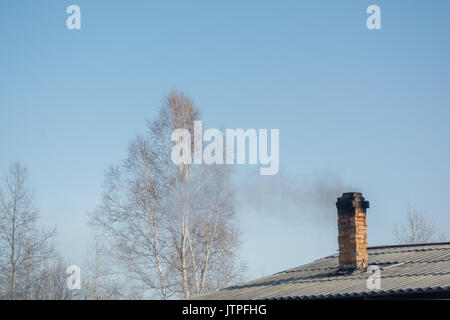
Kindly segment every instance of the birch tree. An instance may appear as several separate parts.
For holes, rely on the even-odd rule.
[[[402,226],[395,225],[394,230],[394,235],[398,243],[405,244],[425,243],[429,242],[438,241],[445,241],[445,235],[437,231],[435,225],[424,213],[424,212],[416,208],[410,206],[407,211],[406,220]]]
[[[69,264],[60,256],[45,263],[45,267],[37,269],[39,272],[35,278],[32,285],[29,289],[29,293],[27,295],[27,299],[40,300],[70,300],[74,298],[74,291],[68,289],[66,280],[68,276],[66,269]]]
[[[230,179],[231,171],[227,167],[220,165],[192,165],[188,163],[173,164],[169,155],[172,149],[171,134],[176,129],[186,129],[193,133],[194,121],[200,120],[200,113],[192,99],[178,91],[172,91],[166,98],[157,118],[147,122],[148,130],[147,135],[139,136],[130,143],[128,150],[128,157],[118,165],[112,166],[106,175],[102,203],[91,216],[93,225],[108,239],[110,252],[128,271],[131,278],[143,284],[153,298],[187,298],[220,288],[239,280],[243,273],[243,268],[237,255],[239,244],[239,233],[235,222],[234,199]]]
[[[3,175],[0,186],[0,285],[3,296],[7,299],[28,299],[46,264],[54,255],[52,241],[54,230],[39,228],[38,223],[39,216],[34,204],[33,192],[27,186],[28,173],[26,168],[17,162]]]
[[[95,233],[90,242],[86,255],[86,260],[81,269],[82,271],[82,287],[79,293],[78,292],[75,298],[87,300],[102,300],[119,299],[124,298],[124,294],[120,289],[119,280],[117,274],[109,257],[105,251],[105,244],[104,239]]]

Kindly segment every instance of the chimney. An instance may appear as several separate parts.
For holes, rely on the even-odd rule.
[[[338,238],[339,248],[339,267],[343,270],[355,270],[366,271],[368,265],[367,242],[367,230],[366,209],[369,208],[369,202],[365,200],[361,193],[353,192],[345,193],[337,200],[336,205],[338,213],[338,230],[339,234]]]

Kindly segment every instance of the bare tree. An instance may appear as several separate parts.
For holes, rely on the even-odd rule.
[[[39,273],[35,278],[33,284],[30,288],[28,295],[28,299],[39,300],[70,300],[74,298],[74,291],[69,290],[67,286],[67,280],[68,274],[66,273],[66,269],[69,264],[63,259],[59,257],[46,262],[43,268],[39,268]]]
[[[91,300],[99,300],[120,299],[124,297],[124,293],[120,290],[119,281],[108,255],[105,251],[105,242],[100,235],[95,234],[89,245],[88,251],[86,255],[87,258],[82,268],[82,288],[74,297],[78,299]]]
[[[181,92],[173,91],[167,96],[157,119],[148,123],[148,135],[138,137],[130,144],[127,159],[117,166],[112,167],[106,175],[105,188],[102,203],[92,215],[93,226],[101,230],[108,240],[111,254],[126,267],[133,279],[145,285],[152,297],[159,297],[165,299],[182,297],[186,298],[220,288],[237,280],[243,272],[236,253],[239,243],[239,235],[234,219],[234,199],[230,181],[230,170],[224,166],[216,165],[201,165],[193,166],[187,163],[172,164],[170,153],[172,148],[171,135],[174,129],[188,129],[192,134],[194,121],[200,120],[200,112],[191,99]]]
[[[8,299],[29,299],[33,287],[41,276],[43,267],[54,255],[53,247],[51,242],[54,235],[54,230],[48,230],[37,227],[39,216],[33,204],[34,199],[33,192],[26,186],[28,175],[26,168],[17,162],[13,164],[3,178],[0,185],[0,286],[4,297]]]
[[[237,264],[238,260],[234,252],[239,245],[239,237],[238,230],[234,223],[234,194],[230,189],[229,172],[227,167],[213,166],[201,166],[192,170],[188,177],[174,186],[163,200],[162,212],[167,219],[164,228],[168,234],[168,239],[164,241],[169,244],[168,261],[171,270],[179,274],[182,280],[179,284],[178,291],[183,292],[185,298],[217,289],[241,279],[243,269]]]
[[[395,224],[394,231],[394,235],[398,243],[404,244],[408,244],[425,243],[435,241],[442,241],[446,238],[444,235],[437,232],[435,225],[422,211],[416,208],[409,206],[407,213],[406,220],[403,226],[399,227]]]

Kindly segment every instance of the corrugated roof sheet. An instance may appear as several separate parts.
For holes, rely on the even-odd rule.
[[[357,271],[349,273],[339,272],[338,259],[338,254],[326,257],[305,265],[293,268],[262,278],[235,286],[223,289],[218,292],[202,296],[201,299],[312,299],[346,297],[402,293],[444,291],[450,291],[450,243],[435,243],[431,244],[399,245],[394,246],[368,247],[369,265],[376,265],[380,267],[381,275],[381,290],[368,290],[366,282],[370,274]]]

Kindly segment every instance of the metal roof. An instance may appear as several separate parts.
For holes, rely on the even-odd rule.
[[[416,293],[450,291],[450,242],[442,243],[420,244],[368,247],[369,265],[380,266],[381,278],[380,290],[369,290],[366,284],[369,274],[364,272],[356,271],[344,273],[339,271],[338,254],[325,257],[308,264],[293,268],[259,279],[223,289],[217,292],[198,297],[202,299],[298,299],[317,299],[373,296],[389,294]]]

